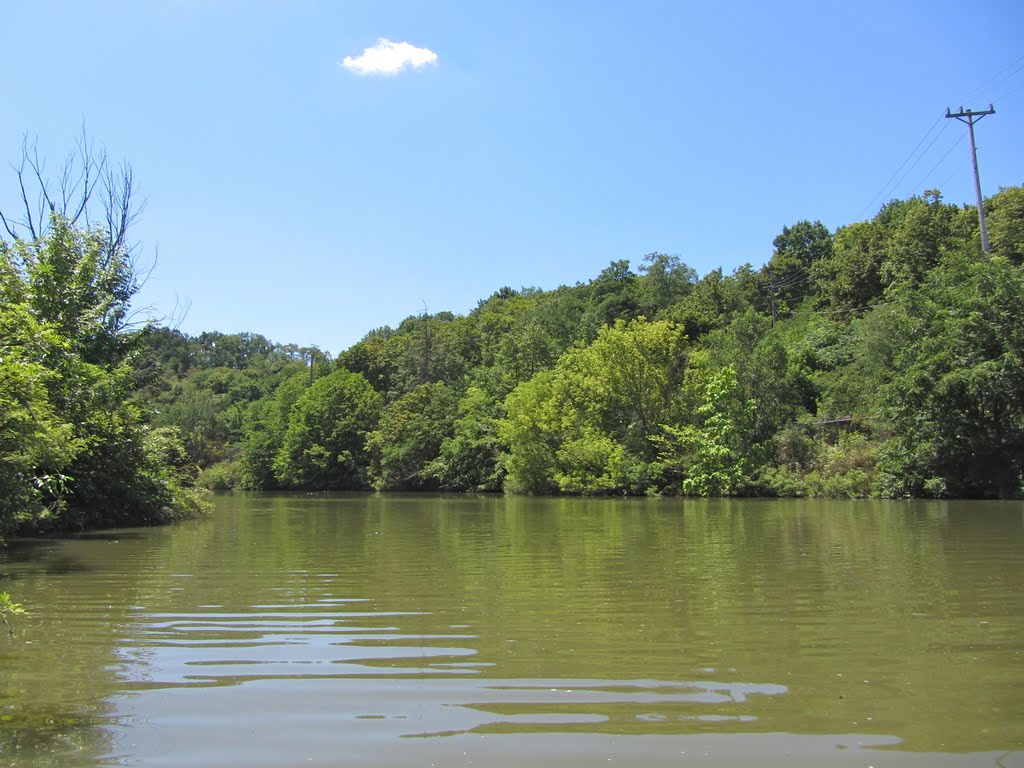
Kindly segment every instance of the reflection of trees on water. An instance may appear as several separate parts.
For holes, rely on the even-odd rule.
[[[56,704],[43,707],[14,707],[0,716],[0,760],[9,761],[9,765],[23,765],[41,768],[73,768],[97,765],[101,756],[109,754],[115,749],[113,735],[103,728],[108,722],[105,714],[84,715],[80,706],[74,714]]]
[[[988,529],[954,503],[725,500],[629,500],[356,495],[221,497],[213,519],[104,541],[46,542],[31,553],[12,551],[6,570],[19,575],[18,598],[33,608],[30,645],[0,645],[0,706],[19,720],[0,720],[0,753],[77,743],[85,755],[102,756],[117,748],[104,726],[115,718],[110,703],[130,690],[185,682],[166,666],[168,653],[190,674],[228,685],[273,674],[427,674],[439,680],[461,674],[480,681],[557,679],[783,686],[786,693],[725,702],[603,703],[580,723],[538,723],[520,715],[539,712],[534,700],[479,704],[499,717],[484,727],[499,732],[577,731],[615,733],[765,732],[894,734],[910,749],[973,750],[1022,739],[1019,727],[985,719],[994,708],[1012,712],[1018,694],[1006,678],[1024,611],[1021,568],[994,568],[985,558],[1007,559],[1024,544],[1019,514]],[[378,637],[348,635],[342,618],[326,646],[308,647],[302,668],[295,649],[267,665],[255,648],[264,641],[259,621],[279,622],[274,609],[332,604],[335,610],[362,613],[350,623]],[[189,643],[245,641],[262,668],[236,669],[200,664]],[[230,614],[237,625],[203,624],[202,612]],[[329,663],[350,652],[362,673]],[[328,666],[319,671],[308,663],[322,647]],[[976,734],[995,727],[991,743],[980,743]],[[297,625],[268,632],[312,633]]]
[[[14,765],[63,766],[95,765],[98,758],[113,751],[113,737],[106,729],[112,710],[105,697],[113,690],[114,669],[118,661],[115,649],[117,630],[125,618],[125,598],[130,592],[130,581],[117,585],[116,594],[109,594],[110,581],[93,579],[107,564],[80,555],[89,547],[75,548],[76,542],[35,541],[12,543],[0,562],[4,575],[13,578],[18,599],[30,609],[31,616],[19,618],[16,637],[0,639],[0,759]]]
[[[123,694],[125,681],[139,677],[149,655],[132,630],[140,608],[159,594],[168,592],[166,561],[176,551],[201,547],[205,524],[196,521],[171,528],[98,532],[67,540],[32,540],[11,542],[0,558],[0,574],[15,581],[18,599],[30,608],[30,616],[19,619],[17,636],[8,642],[0,638],[0,759],[20,765],[69,767],[97,765],[119,750],[116,732],[123,723],[113,698]]]

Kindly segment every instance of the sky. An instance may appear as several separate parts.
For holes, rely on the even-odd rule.
[[[831,229],[872,217],[885,202],[940,188],[947,203],[975,203],[967,125],[944,117],[946,109],[997,110],[975,125],[983,193],[1024,183],[1024,4],[1016,0],[899,0],[713,3],[597,0],[331,0],[53,0],[45,4],[2,0],[0,211],[17,208],[17,180],[12,170],[27,135],[54,173],[83,131],[113,159],[130,163],[145,210],[131,233],[151,273],[134,305],[191,335],[206,331],[259,333],[276,342],[318,346],[337,355],[370,331],[425,311],[465,313],[502,286],[550,288],[589,281],[613,260],[628,259],[636,270],[651,251],[677,256],[700,273],[766,263],[783,226],[818,219]]]

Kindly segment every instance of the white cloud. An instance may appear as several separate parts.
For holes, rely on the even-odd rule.
[[[360,75],[395,75],[408,68],[421,69],[428,65],[437,63],[438,55],[427,48],[419,48],[406,42],[396,43],[381,37],[375,46],[365,49],[361,55],[354,57],[346,56],[341,65],[346,69]]]

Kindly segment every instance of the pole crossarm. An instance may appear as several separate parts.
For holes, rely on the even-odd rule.
[[[976,122],[975,118],[980,119],[981,117],[995,113],[994,107],[990,104],[988,110],[980,111],[964,110],[962,105],[957,113],[952,113],[949,107],[947,109],[945,117],[958,119],[966,123]]]

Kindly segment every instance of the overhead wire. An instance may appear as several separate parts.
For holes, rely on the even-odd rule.
[[[963,101],[967,102],[976,97],[984,94],[992,89],[1002,81],[1006,81],[1018,73],[1024,70],[1024,54],[1019,58],[1007,65],[982,85],[974,89],[964,97]],[[994,103],[996,99],[990,99]]]
[[[945,114],[940,114],[917,143],[910,153],[896,169],[885,184],[861,211],[861,217],[869,212],[879,199],[896,191],[907,177],[931,150],[941,137],[949,124]],[[1024,55],[1021,55],[1001,69],[981,85],[973,89],[962,100],[962,104],[986,94],[990,94],[990,101],[994,104],[1003,99],[1020,91],[1024,86],[1020,85],[1008,92],[999,93],[998,88],[1007,84],[1024,70]],[[926,182],[942,163],[963,140],[962,135],[954,144],[949,147],[940,159],[913,189],[915,191],[923,189]],[[932,136],[939,123],[943,123],[942,128]]]
[[[834,310],[791,310],[789,314],[805,314],[824,315],[839,314],[877,308],[902,303],[898,300],[892,300],[858,307],[853,307]]]
[[[893,181],[913,157],[939,124],[943,121],[944,115],[940,115],[929,128],[911,152],[904,160],[889,179],[862,210],[861,215],[867,212],[890,188],[895,189],[920,160],[919,156],[894,185]],[[926,153],[946,128],[945,124],[922,154]]]
[[[949,123],[943,113],[933,123],[881,189],[862,210],[862,215],[881,197],[896,190],[939,140]],[[1024,54],[1002,69],[982,85],[970,92],[962,101],[966,103],[976,96],[990,92],[998,86],[1007,84],[1011,79],[1024,70]],[[831,315],[862,311],[898,304],[901,300],[891,300],[862,306],[830,310],[789,310],[790,315]],[[967,135],[963,134],[953,141],[942,155],[913,189],[923,190],[925,184],[956,148],[962,144]],[[799,275],[771,285],[772,290],[791,287],[810,281],[810,276],[802,268]],[[1024,83],[1011,90],[991,97],[992,105],[1024,89]],[[800,301],[816,294],[808,293],[801,296],[786,297],[790,301]],[[931,136],[940,122],[945,123],[935,136]],[[952,173],[942,183],[953,177]],[[919,152],[927,140],[927,146]]]
[[[992,92],[998,86],[1006,84],[1016,75],[1024,70],[1024,54],[1004,67],[982,85],[972,90],[962,99],[960,103],[968,103],[973,99]],[[961,134],[957,141],[952,144],[918,184],[913,188],[914,192],[923,192],[928,181],[954,150],[963,143],[967,134]],[[994,104],[1003,98],[1021,89],[1022,85],[1007,93],[992,95],[989,103]],[[933,185],[941,189],[955,174],[951,172],[941,184]]]
[[[953,142],[947,150],[916,186],[912,187],[914,191],[921,190],[923,193],[925,184],[931,176],[942,164],[957,147],[965,140],[966,134],[962,134],[957,140]]]
[[[900,186],[910,173],[927,154],[938,141],[948,127],[948,122],[944,122],[943,126],[928,145],[921,153],[910,167],[907,168],[893,187],[893,192]],[[945,116],[941,115],[939,119],[944,120]]]
[[[998,99],[993,100],[993,104],[1002,103],[1006,101],[1008,97],[1014,95],[1018,93],[1022,90],[1024,90],[1024,84],[1022,84],[1011,91],[1007,93],[1002,94]]]
[[[774,282],[772,283],[775,288],[781,288],[795,286],[807,282],[810,278],[809,274],[802,267],[797,270],[798,273],[786,278],[779,282]]]

